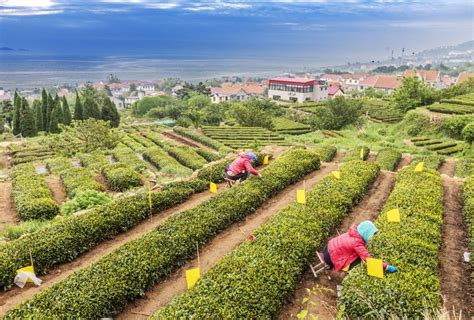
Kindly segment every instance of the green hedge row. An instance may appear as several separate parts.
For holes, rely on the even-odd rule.
[[[23,238],[5,243],[0,243],[0,288],[5,289],[11,287],[17,269],[30,264],[30,251],[35,263],[35,269],[39,275],[44,274],[54,266],[58,264],[70,261],[105,240],[112,238],[116,235],[127,230],[149,216],[148,197],[146,193],[141,192],[135,195],[118,198],[108,205],[96,208],[82,215],[72,216],[51,225],[39,232],[33,233]],[[223,179],[225,163],[219,162],[205,168],[198,172],[197,179],[170,184],[163,187],[161,191],[153,193],[153,212],[156,213],[174,206],[188,199],[192,194],[206,190],[210,181],[219,182]]]
[[[460,99],[442,99],[441,98],[440,103],[443,103],[455,105],[459,105],[472,106],[474,107],[474,101],[468,101]]]
[[[343,159],[344,162],[353,161],[351,160],[367,160],[368,156],[369,156],[370,150],[368,147],[364,146],[358,146],[348,151]],[[362,155],[362,159],[361,158],[361,149],[363,150]]]
[[[42,155],[40,156],[33,156],[17,158],[12,158],[10,161],[11,165],[14,166],[19,164],[31,162],[41,160],[47,159],[51,157],[53,155]]]
[[[233,223],[241,220],[253,212],[266,200],[289,185],[303,178],[306,174],[319,168],[319,159],[315,153],[303,150],[292,150],[275,161],[264,170],[262,179],[252,178],[245,182],[223,192],[196,207],[171,217],[152,231],[139,238],[128,243],[90,266],[75,273],[59,283],[41,292],[15,309],[8,312],[4,319],[33,318],[37,317],[73,319],[94,319],[115,314],[129,301],[143,295],[148,288],[191,258],[195,254],[196,244],[202,245]]]
[[[412,164],[415,165],[419,163],[420,162],[424,162],[424,168],[428,169],[437,170],[441,165],[444,161],[445,158],[443,156],[435,155],[420,155],[416,157],[412,160]]]
[[[459,159],[456,164],[456,176],[461,178],[468,177],[472,175],[474,175],[474,159]]]
[[[392,171],[394,170],[400,161],[402,156],[402,154],[398,151],[391,149],[383,149],[378,152],[375,162],[379,165],[381,169]]]
[[[125,163],[114,163],[102,167],[101,173],[105,178],[107,185],[110,190],[122,192],[127,190],[131,188],[143,185],[143,182],[139,173],[129,167],[129,165]]]
[[[131,138],[146,148],[154,147],[155,145],[154,143],[145,137],[141,136],[140,134],[136,132],[133,132],[129,134],[130,139]]]
[[[464,150],[464,145],[462,144],[461,144],[448,148],[440,150],[439,150],[436,152],[442,155],[450,155],[455,153],[460,152]]]
[[[217,153],[211,152],[201,148],[194,148],[194,151],[209,162],[217,161],[218,160],[222,159],[224,155],[221,153]]]
[[[143,154],[144,159],[148,161],[158,168],[160,172],[177,176],[182,177],[188,176],[192,174],[192,170],[182,165],[176,160],[173,158],[165,151],[157,146],[152,148],[147,149]]]
[[[322,249],[334,228],[338,226],[353,204],[360,200],[376,177],[379,170],[378,165],[355,161],[346,164],[341,169],[341,179],[339,180],[330,175],[324,178],[314,189],[307,193],[305,205],[294,203],[283,209],[267,223],[254,231],[254,241],[246,241],[216,264],[193,288],[175,299],[167,306],[154,315],[153,319],[212,319],[217,315],[223,319],[270,319],[275,318],[286,297],[296,288],[300,276],[314,257],[316,250]]]
[[[81,162],[82,165],[90,170],[91,170],[97,173],[101,171],[102,167],[106,166],[110,163],[109,162],[107,158],[102,152],[96,151],[97,152],[89,153],[83,153],[77,154],[77,156]]]
[[[472,257],[474,250],[474,176],[470,176],[465,182],[463,188],[464,208],[463,210],[467,227],[468,232],[468,236],[469,246],[471,254],[470,265],[471,263],[471,290],[474,290],[474,260]]]
[[[144,146],[133,139],[129,136],[128,135],[124,135],[121,139],[120,141],[131,149],[136,152],[141,153],[146,149]]]
[[[221,151],[225,153],[230,151],[228,147],[218,141],[196,132],[191,130],[180,127],[174,127],[173,130],[176,133],[185,137],[193,140],[203,144],[214,149],[218,151]]]
[[[175,146],[168,144],[163,148],[168,154],[174,158],[181,164],[191,169],[196,170],[202,168],[208,161],[201,156],[195,151],[191,148],[187,146]]]
[[[11,174],[12,182],[12,194],[16,211],[21,220],[40,219],[51,219],[59,213],[59,208],[53,198],[50,190],[43,176],[37,174],[33,165],[29,164],[21,164],[12,168]]]
[[[438,144],[443,143],[443,141],[439,139],[432,139],[428,140],[418,141],[414,142],[415,147],[416,146],[425,146]]]
[[[457,144],[456,142],[452,141],[450,142],[445,142],[438,144],[427,146],[426,148],[429,150],[435,151],[445,149],[456,146]]]
[[[117,147],[112,150],[112,154],[114,158],[118,161],[122,163],[126,163],[134,170],[140,173],[144,172],[147,168],[147,166],[145,162],[139,159],[136,153],[131,149],[125,145],[120,143]]]
[[[62,182],[66,190],[67,195],[71,200],[75,195],[79,191],[91,190],[102,191],[104,190],[103,186],[96,182],[92,174],[86,168],[73,166],[70,159],[61,157],[50,159],[47,162],[47,166],[49,171],[60,176]]]
[[[428,110],[435,112],[450,114],[470,114],[474,113],[474,106],[467,105],[451,104],[441,103],[443,104],[434,104],[427,107]]]
[[[385,274],[383,279],[368,276],[365,265],[361,265],[352,270],[344,280],[341,302],[344,306],[345,310],[351,318],[378,318],[389,319],[394,318],[419,319],[424,318],[426,312],[437,312],[440,302],[440,285],[438,277],[438,254],[441,242],[441,233],[443,218],[443,194],[440,175],[436,170],[426,170],[422,172],[414,172],[414,167],[410,166],[399,173],[393,190],[376,222],[379,231],[369,243],[368,249],[371,254],[398,267],[399,271],[393,274]],[[387,222],[387,211],[399,207],[401,214],[401,223]]]
[[[331,145],[324,144],[320,144],[315,146],[312,150],[314,150],[320,157],[321,161],[328,162],[332,160],[335,156],[337,152],[337,148]]]
[[[427,137],[415,137],[410,140],[413,142],[424,141],[429,140],[431,139]]]

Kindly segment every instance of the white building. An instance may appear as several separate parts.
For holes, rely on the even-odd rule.
[[[328,100],[328,86],[326,82],[308,78],[301,78],[279,77],[277,78],[269,79],[268,97],[274,100],[284,100],[296,102],[313,101]]]

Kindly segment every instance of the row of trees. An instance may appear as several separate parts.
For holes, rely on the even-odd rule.
[[[57,133],[61,130],[61,125],[70,126],[73,120],[85,120],[91,118],[100,120],[109,121],[112,127],[118,127],[120,120],[120,116],[113,102],[105,95],[98,92],[92,87],[87,87],[82,90],[80,95],[77,91],[73,114],[71,111],[67,99],[56,95],[54,98],[43,89],[41,95],[41,100],[37,99],[33,101],[31,108],[26,98],[21,97],[16,91],[14,95],[13,104],[9,101],[2,101],[0,117],[0,133],[2,133],[4,128],[4,123],[10,127],[14,135],[22,134],[22,136],[27,137],[35,136],[39,131]]]

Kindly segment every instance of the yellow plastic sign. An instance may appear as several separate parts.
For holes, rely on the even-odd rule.
[[[421,162],[417,164],[414,170],[414,172],[422,172],[424,168],[424,162]]]
[[[362,147],[360,150],[360,157],[363,161],[364,157],[364,150]]]
[[[384,275],[383,270],[383,264],[382,260],[373,258],[368,258],[366,259],[367,267],[367,272],[369,276],[375,276],[373,277],[383,278]]]
[[[213,193],[217,193],[218,189],[217,191],[217,185],[215,183],[211,182],[210,183],[210,192]]]
[[[34,267],[31,265],[23,268],[18,269],[16,272],[17,274],[21,272],[29,272],[35,274]],[[28,283],[28,282],[30,283],[34,282],[29,278],[25,281]]]
[[[340,171],[332,171],[332,175],[337,179],[340,179],[341,176]]]
[[[265,155],[263,161],[263,165],[268,165],[269,163],[269,159],[268,155]]]
[[[200,277],[200,268],[195,268],[187,270],[186,271],[186,280],[188,289],[189,289],[193,287]]]
[[[305,196],[305,190],[297,190],[297,203],[304,204],[306,203]]]
[[[400,212],[398,208],[397,209],[393,209],[388,211],[387,214],[387,218],[388,222],[400,222]]]

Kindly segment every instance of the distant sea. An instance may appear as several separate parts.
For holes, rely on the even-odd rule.
[[[155,80],[167,78],[179,78],[191,82],[195,82],[227,76],[254,77],[268,77],[280,75],[286,72],[307,71],[322,65],[321,61],[301,60],[292,58],[268,59],[264,57],[252,58],[244,57],[220,58],[200,57],[184,57],[124,56],[66,56],[36,55],[29,53],[10,53],[0,52],[0,86],[5,89],[30,88],[63,84],[78,84],[88,81],[97,82],[106,79],[108,74],[113,73],[123,80]]]

